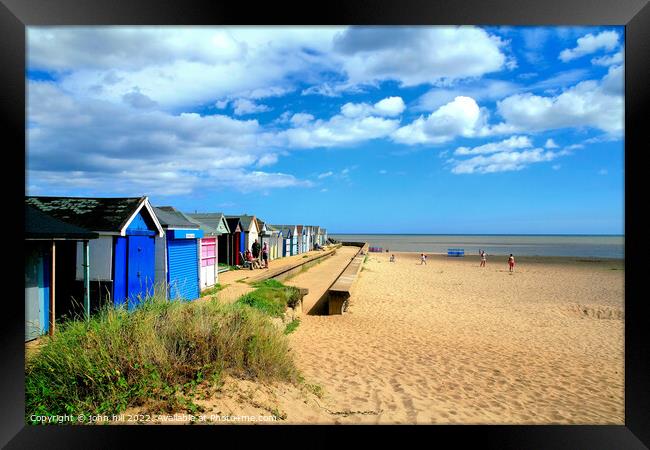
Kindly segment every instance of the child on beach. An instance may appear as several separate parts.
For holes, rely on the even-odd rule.
[[[486,265],[487,254],[486,253],[484,250],[481,250],[481,255],[480,253],[481,258],[480,267],[485,267]]]
[[[393,254],[391,254],[390,258],[390,262],[395,262],[395,255]]]
[[[422,253],[421,256],[421,266],[422,264],[426,265],[426,255]]]
[[[508,259],[509,271],[512,273],[515,265],[515,260],[513,254],[510,254],[509,258]]]

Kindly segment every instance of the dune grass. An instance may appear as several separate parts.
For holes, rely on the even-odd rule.
[[[227,285],[222,285],[218,283],[202,291],[200,295],[201,297],[210,296],[217,294],[220,290],[224,289]]]
[[[295,382],[301,379],[288,351],[288,343],[282,332],[275,327],[264,312],[246,306],[244,302],[225,305],[215,302],[195,302],[169,301],[163,298],[148,298],[137,310],[130,312],[123,308],[107,307],[88,321],[72,321],[61,324],[55,336],[47,339],[40,351],[26,361],[26,419],[29,424],[31,415],[96,414],[117,414],[129,407],[153,402],[158,404],[161,411],[171,411],[185,404],[184,390],[206,379],[218,384],[225,374],[246,378]],[[287,292],[270,283],[259,289],[278,290],[286,306]]]
[[[254,283],[253,285],[256,289],[252,292],[246,294],[239,298],[236,303],[250,306],[259,310],[273,317],[282,317],[287,307],[295,307],[300,300],[300,293],[299,289],[291,286],[286,286],[276,280],[268,279],[261,282]]]

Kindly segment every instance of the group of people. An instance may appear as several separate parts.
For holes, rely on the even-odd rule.
[[[263,268],[268,269],[268,247],[266,241],[261,247],[256,238],[251,247],[252,251],[247,249],[244,256],[246,260],[250,262],[251,269],[256,268]],[[261,251],[261,262],[260,259],[260,249]]]
[[[480,267],[485,267],[486,265],[487,258],[487,254],[484,250],[480,249],[479,251],[480,259]],[[510,254],[508,260],[509,272],[513,272],[514,271],[515,261],[513,254]]]
[[[480,267],[485,267],[487,260],[487,254],[485,250],[479,249],[480,263]],[[513,254],[510,254],[508,260],[509,271],[512,272],[514,271],[515,261]],[[427,265],[427,255],[423,253],[420,254],[421,265]],[[389,261],[391,262],[395,262],[395,255],[391,254]]]

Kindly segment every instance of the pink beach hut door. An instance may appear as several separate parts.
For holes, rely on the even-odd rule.
[[[201,240],[201,269],[200,273],[201,283],[201,289],[214,285],[216,276],[216,266],[217,262],[216,255],[216,238],[206,238]]]

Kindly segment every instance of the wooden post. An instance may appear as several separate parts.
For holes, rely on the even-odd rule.
[[[49,307],[49,335],[52,336],[55,331],[55,277],[56,269],[55,271],[56,249],[56,241],[52,240],[51,259],[51,277],[50,284]]]
[[[90,292],[89,277],[90,279],[89,270],[89,241],[84,239],[83,244],[83,259],[84,261],[83,265],[84,299],[84,307],[86,320],[89,320],[90,316]]]

